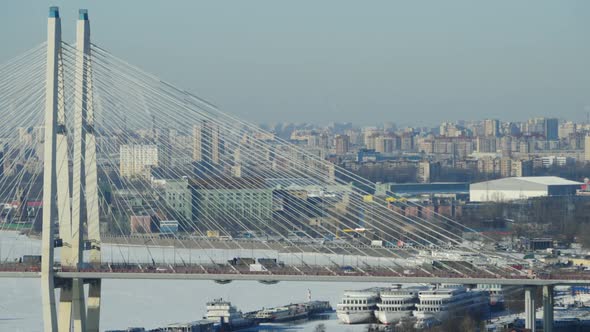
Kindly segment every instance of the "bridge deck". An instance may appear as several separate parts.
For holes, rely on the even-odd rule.
[[[523,285],[590,285],[590,274],[581,272],[575,273],[563,273],[543,274],[532,276],[510,273],[460,274],[443,271],[408,270],[402,271],[396,271],[392,269],[374,267],[370,270],[362,271],[344,271],[317,266],[288,266],[261,271],[251,271],[240,266],[234,267],[228,265],[196,266],[152,265],[137,266],[133,265],[124,267],[104,264],[93,268],[81,269],[55,268],[55,276],[59,278],[106,279],[124,279],[183,280],[243,280],[266,281],[303,281],[326,282],[363,282],[386,283],[445,283],[478,284]],[[0,278],[40,278],[40,266],[24,266],[19,264],[8,266],[0,266]]]
[[[283,281],[336,282],[395,283],[405,284],[412,283],[448,283],[471,284],[490,284],[530,286],[555,285],[590,285],[590,280],[580,279],[534,279],[498,278],[442,277],[383,276],[333,275],[282,275],[260,274],[221,274],[189,273],[141,273],[93,272],[56,272],[56,277],[62,278],[103,279],[166,280],[206,280]],[[40,272],[0,272],[0,278],[40,278]]]

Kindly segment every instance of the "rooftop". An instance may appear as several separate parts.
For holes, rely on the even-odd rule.
[[[189,186],[198,190],[210,190],[233,189],[231,190],[240,189],[268,189],[271,187],[262,178],[254,177],[221,177],[213,177],[194,179],[189,179]]]
[[[532,176],[530,177],[517,177],[513,178],[516,179],[533,183],[548,185],[581,185],[584,183],[569,180],[562,178],[554,176]]]
[[[584,183],[569,180],[554,176],[532,176],[530,177],[510,177],[487,181],[471,184],[471,189],[502,189],[511,190],[515,188],[524,189],[542,188],[548,186],[580,186]]]

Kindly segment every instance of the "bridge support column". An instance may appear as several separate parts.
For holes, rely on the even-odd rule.
[[[536,293],[536,286],[526,286],[525,289],[525,328],[532,332],[536,331],[535,321],[536,321],[535,299]]]
[[[54,291],[55,287],[54,268],[54,223],[57,217],[56,199],[57,189],[56,180],[57,176],[56,165],[56,134],[58,107],[58,77],[59,67],[58,62],[61,46],[61,23],[58,7],[51,7],[49,11],[48,27],[45,107],[45,131],[44,154],[43,199],[42,242],[41,281],[43,319],[44,323],[44,331],[49,332],[57,331],[58,327],[56,304]]]
[[[60,332],[70,332],[71,328],[72,314],[72,283],[70,279],[63,279],[60,283],[60,298],[58,318],[58,327]]]
[[[84,286],[83,279],[77,278],[72,279],[72,307],[73,331],[76,332],[87,332],[86,321],[86,312],[85,299]]]
[[[554,286],[550,285],[545,285],[547,286],[543,286],[543,329],[544,332],[553,332],[554,310],[554,293],[553,295]]]
[[[101,279],[96,279],[89,282],[89,289],[87,305],[87,332],[99,332],[100,313],[101,291]]]

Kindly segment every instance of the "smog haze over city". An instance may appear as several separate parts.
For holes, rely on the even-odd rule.
[[[322,1],[81,0],[19,1],[3,2],[0,24],[0,282],[0,331],[153,332],[474,332],[549,332],[590,331],[590,32],[590,1],[509,0],[375,1],[326,0]]]
[[[586,60],[590,57],[590,43],[588,39],[590,2],[584,0],[562,1],[537,0],[476,2],[470,0],[424,1],[373,1],[369,3],[345,0],[280,2],[269,0],[231,2],[219,1],[85,1],[64,0],[50,2],[71,11],[81,7],[88,8],[96,19],[93,28],[94,39],[124,59],[132,59],[134,64],[188,90],[205,96],[223,109],[253,122],[308,122],[322,124],[338,120],[367,126],[387,121],[416,126],[432,126],[442,121],[471,120],[486,118],[500,118],[507,121],[520,121],[540,115],[582,121],[590,109],[590,70]],[[44,37],[42,18],[49,1],[7,1],[3,6],[2,30],[11,32],[0,35],[0,60],[6,60],[33,45],[32,41]],[[73,40],[72,31],[64,30],[64,40]],[[73,18],[64,17],[65,22],[73,23]]]

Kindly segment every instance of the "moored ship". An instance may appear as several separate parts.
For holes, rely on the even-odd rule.
[[[225,301],[221,299],[215,299],[207,303],[207,314],[205,318],[218,324],[230,330],[236,330],[258,325],[257,321],[243,316],[242,312],[240,311],[228,301]]]
[[[381,323],[387,325],[396,323],[406,317],[411,317],[413,312],[416,308],[416,304],[420,301],[418,296],[420,291],[426,289],[423,287],[412,287],[410,288],[386,289],[380,290],[380,301],[377,305],[377,310],[375,310],[375,316],[379,321]]]
[[[446,287],[442,286],[429,290],[419,291],[419,302],[412,314],[417,319],[416,328],[422,328],[429,327],[438,324],[452,315],[460,311],[463,316],[467,313],[476,314],[482,313],[489,309],[489,296],[487,292],[479,291],[468,291],[465,287],[461,286]]]
[[[478,284],[476,289],[478,290],[485,291],[489,292],[490,302],[490,311],[500,311],[505,309],[505,295],[515,291],[519,288],[516,286],[510,286],[495,284]]]
[[[370,288],[372,289],[360,290],[350,290],[345,292],[341,301],[337,306],[337,316],[341,322],[348,324],[368,323],[374,321],[374,312],[377,308],[377,303],[379,299],[379,288]]]
[[[255,316],[255,319],[261,322],[284,322],[293,320],[306,319],[308,316],[308,312],[303,304],[292,304],[284,306],[278,307],[273,308],[263,309],[257,312]]]

